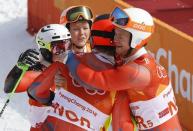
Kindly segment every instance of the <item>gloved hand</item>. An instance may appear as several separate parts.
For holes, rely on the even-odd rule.
[[[33,49],[29,49],[24,52],[20,54],[22,55],[20,55],[18,60],[17,63],[21,63],[29,66],[30,67],[31,67],[39,63],[40,61],[38,54],[39,56],[39,52],[37,50]]]

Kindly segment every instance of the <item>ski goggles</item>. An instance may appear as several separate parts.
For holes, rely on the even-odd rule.
[[[115,46],[113,45],[114,31],[110,32],[107,31],[93,30],[91,32],[90,42],[92,47],[94,47],[94,45],[109,46]]]
[[[58,55],[64,52],[69,49],[70,44],[70,42],[71,44],[70,39],[65,39],[67,40],[63,40],[51,42],[51,53],[57,55]]]
[[[91,9],[85,6],[79,6],[77,7],[71,8],[71,9],[67,11],[66,16],[64,16],[61,18],[61,22],[60,22],[61,24],[66,22],[70,22],[68,23],[84,20],[90,20],[94,17],[93,16]]]
[[[132,21],[126,12],[118,7],[116,7],[111,14],[111,17],[114,24],[119,27],[126,28],[131,28],[142,31],[147,32],[153,32],[153,26],[144,25],[143,23],[139,23]]]

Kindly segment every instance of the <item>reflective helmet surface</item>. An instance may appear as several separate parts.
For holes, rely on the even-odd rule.
[[[111,16],[113,20],[113,24],[116,26],[129,32],[132,34],[132,37],[130,45],[133,48],[141,48],[145,43],[146,45],[147,41],[154,31],[154,24],[152,16],[146,11],[142,9],[138,8],[132,8],[134,7],[123,9],[123,10],[117,7],[118,8],[115,8],[111,15]]]
[[[36,39],[36,44],[38,45],[38,49],[39,48],[42,55],[45,59],[45,60],[50,61],[51,61],[52,54],[51,53],[51,44],[52,42],[61,41],[69,39],[70,41],[71,37],[69,30],[64,26],[59,24],[51,24],[44,26],[40,29],[36,35],[35,41]]]

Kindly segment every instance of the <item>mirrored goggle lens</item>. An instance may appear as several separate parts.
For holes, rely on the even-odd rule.
[[[73,8],[68,11],[66,16],[67,20],[68,21],[72,21],[73,22],[78,20],[81,15],[85,20],[89,20],[93,18],[93,15],[90,9],[86,7],[84,7],[80,6],[82,7],[77,7]]]
[[[60,54],[60,53],[65,51],[68,50],[68,49],[70,45],[70,40],[68,39],[69,40],[56,41],[51,43],[51,52],[54,54]]]
[[[113,11],[111,15],[113,22],[119,25],[123,26],[127,25],[128,21],[129,23],[129,18],[127,14],[122,10],[120,8],[116,7]]]
[[[114,22],[115,23],[119,25],[123,26],[127,25],[128,21],[128,18],[121,18],[119,19],[115,19]]]

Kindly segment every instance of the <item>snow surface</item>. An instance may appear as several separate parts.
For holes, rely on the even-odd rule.
[[[22,51],[24,51],[29,48],[36,48],[35,44],[33,44],[34,38],[31,36],[26,32],[27,22],[27,0],[0,0],[0,110],[1,110],[6,100],[8,95],[3,92],[4,83],[6,76],[8,73],[16,63],[19,55]],[[21,93],[19,94],[14,94],[11,98],[11,100],[0,119],[0,131],[29,131],[30,125],[27,116],[28,109],[29,107],[27,103],[28,98],[26,94],[27,93]]]

